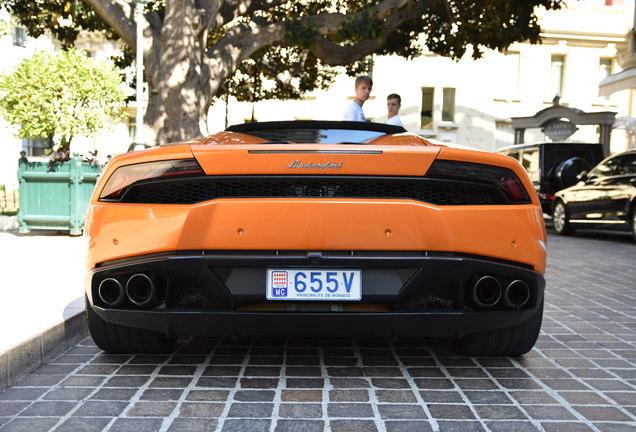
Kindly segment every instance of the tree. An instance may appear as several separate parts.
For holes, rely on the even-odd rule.
[[[0,77],[0,112],[9,123],[19,128],[18,137],[51,138],[55,141],[55,149],[59,159],[68,159],[70,146],[74,138],[78,136],[92,137],[105,128],[107,124],[122,117],[122,106],[126,95],[118,72],[108,63],[95,61],[87,57],[83,52],[73,49],[53,54],[42,51],[22,61],[11,74]]]
[[[255,97],[267,87],[257,84],[265,79],[277,95],[281,89],[293,96],[318,86],[328,85],[330,77],[329,66],[351,65],[373,54],[395,54],[409,58],[422,53],[419,36],[423,33],[425,46],[432,52],[458,60],[472,44],[474,57],[480,57],[484,49],[505,50],[513,41],[539,42],[540,27],[534,11],[537,6],[558,10],[564,0],[210,0],[151,0],[143,20],[145,76],[149,86],[149,105],[143,122],[154,135],[151,140],[157,144],[189,138],[206,134],[207,113],[214,97],[228,91]],[[46,2],[27,0],[1,0],[35,36],[48,29],[65,44],[72,44],[80,29],[102,30],[112,37],[120,38],[131,49],[135,47],[136,22],[133,7],[127,0],[50,0]]]

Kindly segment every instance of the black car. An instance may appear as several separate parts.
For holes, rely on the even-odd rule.
[[[545,143],[522,144],[506,147],[499,150],[497,152],[517,159],[529,174],[540,200],[543,212],[550,216],[553,206],[554,194],[558,191],[573,185],[577,183],[579,174],[584,171],[588,171],[602,160],[604,156],[601,143],[561,142],[543,142]]]
[[[597,228],[630,231],[636,241],[636,149],[608,157],[590,171],[580,176],[580,181],[575,185],[558,192],[555,197],[553,208],[553,218],[554,228],[557,234],[573,234],[576,228]]]

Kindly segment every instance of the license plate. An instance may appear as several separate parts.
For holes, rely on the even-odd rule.
[[[357,269],[267,269],[267,300],[307,300],[354,301],[361,300],[361,270]]]

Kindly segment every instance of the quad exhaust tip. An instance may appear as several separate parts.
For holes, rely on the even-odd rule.
[[[522,307],[529,301],[530,297],[530,289],[527,283],[521,280],[513,280],[505,289],[503,297],[505,305],[511,308],[518,309]]]
[[[126,294],[132,303],[140,307],[147,308],[156,305],[159,301],[159,294],[156,286],[150,277],[142,273],[138,273],[129,278],[126,284]]]
[[[495,278],[491,276],[482,276],[474,284],[471,291],[471,299],[474,305],[480,308],[485,309],[491,308],[497,304],[501,298],[502,294],[502,288],[500,282]]]
[[[98,288],[98,294],[100,299],[106,304],[110,306],[115,307],[120,305],[124,302],[126,298],[126,294],[123,285],[116,279],[112,278],[108,278],[103,280],[100,284]]]

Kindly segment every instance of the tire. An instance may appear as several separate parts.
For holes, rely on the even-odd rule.
[[[572,157],[562,162],[556,167],[555,176],[560,189],[564,189],[577,183],[579,180],[578,176],[584,171],[589,171],[591,168],[591,164],[586,159],[579,157]]]
[[[126,353],[153,354],[170,352],[174,349],[177,339],[163,336],[157,333],[142,329],[134,328],[106,322],[93,311],[87,299],[86,300],[86,313],[89,331],[96,345],[103,350],[109,353]]]
[[[631,222],[631,231],[633,239],[636,241],[636,204],[635,202],[632,206],[632,210],[630,218]]]
[[[556,234],[561,235],[570,235],[574,234],[575,230],[569,221],[569,211],[566,206],[561,200],[555,202],[553,212],[553,226]]]
[[[520,356],[530,351],[536,343],[540,331],[543,313],[543,299],[536,313],[529,320],[522,324],[517,326],[500,329],[491,330],[468,335],[457,341],[455,345],[457,351],[462,354],[472,356]]]

